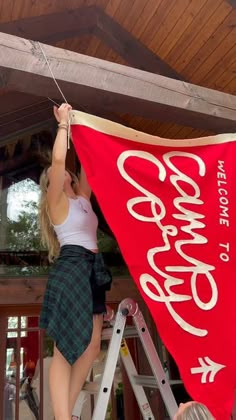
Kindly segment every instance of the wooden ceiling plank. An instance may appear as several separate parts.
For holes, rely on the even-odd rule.
[[[102,57],[107,60],[107,58],[106,58],[109,54],[111,50],[113,51],[106,43],[102,42],[100,42],[97,47],[96,52],[94,56],[94,57],[98,58]],[[118,61],[119,59],[119,57],[116,53],[116,57],[114,61],[115,62],[118,57]]]
[[[117,10],[120,6],[121,0],[109,0],[109,1],[106,6],[104,10],[105,12],[106,13],[110,15],[112,17],[114,16]]]
[[[64,12],[67,10],[72,10],[78,8],[84,4],[84,0],[65,0],[53,0],[55,1],[49,0],[42,0],[44,1],[37,0],[31,1],[33,0],[22,0],[18,1],[14,0],[14,5],[12,19],[17,20],[22,18],[26,18],[34,16],[38,16],[46,14],[50,14],[58,12]]]
[[[133,4],[129,9],[127,13],[125,13],[125,14],[121,21],[119,21],[123,28],[132,33],[132,30],[136,23],[139,22],[141,16],[145,7],[145,2],[142,0],[135,0]],[[115,20],[117,20],[116,18],[115,16]]]
[[[163,138],[165,138],[165,133],[176,124],[170,123],[172,124],[168,123],[162,123],[162,124],[159,130],[158,135],[159,136]]]
[[[15,1],[12,14],[12,18],[13,20],[17,20],[20,18],[25,18],[30,17],[34,15],[34,12],[35,2],[31,2],[30,0],[23,0],[19,1]],[[43,8],[42,10],[42,15],[43,13]]]
[[[199,130],[193,130],[191,133],[189,138],[196,138],[200,137],[209,136],[213,134],[212,132],[208,131],[203,131],[199,132]]]
[[[12,12],[15,1],[16,0],[2,0],[1,3],[2,6],[0,10],[0,22],[7,22],[11,20],[12,20]]]
[[[160,135],[163,136],[165,138],[174,138],[175,133],[179,131],[180,129],[180,127],[178,125],[174,124],[170,124],[167,128],[167,129],[161,131],[162,134]],[[187,128],[191,131],[192,129],[189,127]]]
[[[188,17],[189,15],[188,11],[190,3],[190,0],[176,0],[169,12],[157,27],[156,33],[152,40],[149,41],[148,46],[155,53],[160,52],[161,55],[165,54],[166,56],[169,52],[170,44],[177,42],[179,37],[182,33],[182,31],[186,29]],[[199,7],[200,3],[196,2],[195,6]],[[172,33],[174,35],[172,38]],[[185,16],[185,19],[182,17]],[[181,22],[181,25],[178,23]],[[167,49],[167,51],[164,50]]]
[[[178,130],[176,126],[176,135],[175,139],[176,138],[182,139],[189,138],[194,131],[195,130],[188,127],[186,128],[187,127],[182,127],[179,129]],[[200,135],[199,136],[200,138]]]
[[[114,50],[110,48],[107,54],[106,55],[106,60],[108,61],[115,62],[121,64],[127,65],[127,63],[119,56],[117,54]]]
[[[189,46],[183,53],[179,58],[174,67],[183,74],[187,75],[191,78],[196,68],[200,67],[208,57],[215,48],[216,40],[219,39],[224,39],[225,34],[222,33],[222,29],[226,22],[232,21],[231,13],[229,11],[229,7],[225,1],[214,14],[202,31],[198,33],[194,39]],[[221,34],[217,35],[218,28],[221,28]]]
[[[133,4],[130,7],[130,9],[127,13],[125,8],[122,18],[122,20],[120,17],[121,24],[123,29],[126,30],[131,33],[132,29],[142,13],[143,8],[145,7],[145,3],[141,0],[134,0]],[[109,49],[105,54],[103,46],[105,45],[104,43],[100,43],[100,44],[96,52],[96,55],[98,58],[101,57],[106,60],[115,62],[117,61],[117,57],[114,58],[114,60],[110,58],[114,55],[113,49]],[[116,16],[114,18],[116,21]]]
[[[78,40],[78,37],[70,38],[67,39],[56,43],[54,44],[56,47],[65,49],[79,53],[88,55],[87,52],[89,45],[90,44],[92,35],[88,34],[89,35],[81,35]]]
[[[97,24],[95,29],[95,33],[102,41],[108,45],[131,66],[155,73],[182,80],[182,77],[163,61],[142,44],[127,31],[123,29],[120,25],[103,12],[98,9],[97,20]]]
[[[92,34],[96,21],[96,7],[82,7],[71,12],[67,11],[60,13],[50,14],[42,16],[38,16],[30,18],[22,19],[16,22],[14,21],[6,23],[0,24],[0,32],[8,33],[14,35],[47,43],[55,43],[65,39],[86,34]]]
[[[86,51],[86,55],[93,56],[91,57],[96,57],[97,50],[101,43],[101,41],[97,36],[93,35],[92,34],[90,41],[90,42]]]
[[[122,24],[128,12],[129,14],[131,9],[132,8],[135,1],[136,0],[129,0],[127,3],[127,0],[120,0],[119,6],[120,7],[116,8],[115,12],[112,17],[113,17],[115,21],[121,24]]]
[[[217,83],[219,90],[223,90],[225,85],[224,82],[220,83],[220,80],[222,80],[222,77],[228,79],[228,82],[236,73],[236,43],[235,46],[231,49],[224,55],[222,53],[220,63],[218,66],[214,66],[205,76],[205,77],[201,79],[201,85],[206,86],[210,88],[216,88],[214,87]]]
[[[195,72],[201,69],[205,62],[208,60],[212,53],[221,43],[228,35],[232,30],[235,25],[236,19],[236,12],[234,11],[227,15],[226,20],[225,18],[220,26],[219,23],[216,29],[201,48],[199,53],[195,54],[193,58],[189,60],[190,57],[187,54],[185,66],[181,71],[181,75],[182,74],[191,80]],[[233,46],[235,41],[234,40],[232,44]],[[209,25],[210,27],[210,22]]]
[[[101,44],[101,40],[98,38],[93,36],[91,39],[87,49],[86,54],[87,55],[95,57],[97,56],[97,51],[99,47]],[[115,13],[118,8],[119,8],[120,4],[120,0],[113,0],[115,1],[110,0],[107,4],[105,8],[105,13],[109,14],[111,18]]]
[[[236,76],[235,76],[226,84],[225,84],[224,88],[224,92],[234,95],[236,91]]]
[[[201,48],[216,29],[220,25],[230,12],[230,8],[225,6],[225,0],[208,0],[204,6],[194,19],[192,23],[185,31],[182,35],[175,47],[168,55],[166,59],[169,64],[175,68],[179,71],[180,73],[185,66],[188,59],[189,61]]]
[[[176,0],[171,0],[165,1],[165,0],[160,3],[160,4],[156,11],[153,15],[148,25],[145,30],[139,38],[142,43],[146,45],[149,45],[152,40],[156,35],[163,22],[166,18],[170,12],[175,3]]]
[[[52,71],[59,83],[68,101],[76,104],[78,100],[89,110],[94,104],[96,99],[96,109],[129,112],[131,108],[133,114],[151,118],[158,116],[158,120],[171,121],[184,125],[204,129],[214,128],[215,132],[230,131],[236,131],[236,97],[157,75],[152,74],[135,69],[96,59],[46,45],[43,45],[44,50],[50,62]],[[0,87],[26,92],[36,95],[43,95],[61,99],[60,92],[58,92],[49,74],[47,66],[42,57],[38,43],[1,33],[0,42],[0,68],[1,72]]]
[[[171,51],[174,51],[176,45],[181,37],[185,32],[190,27],[193,22],[195,18],[204,6],[207,0],[199,0],[196,2],[192,1],[188,2],[188,7],[184,8],[183,12],[178,19],[174,20],[175,24],[172,30],[165,39],[159,48],[154,48],[154,52],[164,59],[166,58]]]
[[[143,33],[154,23],[154,19],[153,18],[157,11],[162,1],[163,0],[150,0],[145,3],[145,6],[138,20],[132,30],[132,34],[138,39],[141,39]]]
[[[193,75],[191,79],[193,83],[199,84],[203,84],[207,77],[209,73],[213,70],[213,72],[220,66],[224,65],[226,71],[227,63],[224,63],[224,58],[229,52],[229,55],[233,45],[235,47],[236,35],[236,26],[225,38],[209,56],[205,61],[201,67],[196,70]]]
[[[145,131],[146,132],[152,135],[158,135],[159,131],[158,124],[154,121],[149,119],[147,123],[146,122]],[[140,126],[140,130],[142,131],[142,126]]]
[[[236,89],[236,76],[234,76],[225,87],[226,90],[230,92],[234,92],[235,95]]]

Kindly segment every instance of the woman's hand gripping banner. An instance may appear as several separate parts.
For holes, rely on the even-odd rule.
[[[194,400],[205,403],[218,420],[229,420],[236,386],[236,238],[236,163],[236,133],[188,140],[171,140],[148,135],[106,120],[73,110],[71,114],[72,123],[71,128],[75,148],[105,217],[118,242],[120,249],[135,282],[153,317],[162,340],[176,361],[186,388]]]

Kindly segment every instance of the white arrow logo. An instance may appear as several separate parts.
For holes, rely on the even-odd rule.
[[[222,369],[226,367],[227,366],[217,363],[214,362],[208,357],[201,358],[201,356],[198,360],[201,367],[197,367],[191,368],[191,373],[194,374],[202,373],[201,382],[202,383],[206,383],[207,381],[207,376],[209,373],[209,382],[214,382],[215,375]]]

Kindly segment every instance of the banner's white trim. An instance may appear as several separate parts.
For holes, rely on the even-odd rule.
[[[111,121],[92,115],[78,111],[70,111],[70,119],[71,125],[79,125],[86,126],[90,128],[108,135],[119,137],[132,141],[149,144],[171,147],[175,146],[180,147],[192,147],[225,143],[229,142],[236,141],[236,133],[220,134],[212,136],[198,138],[188,139],[167,139],[147,134]]]

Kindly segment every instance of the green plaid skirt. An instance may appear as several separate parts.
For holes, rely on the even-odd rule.
[[[60,254],[50,270],[45,294],[40,319],[40,327],[47,330],[48,335],[52,337],[58,349],[71,365],[75,362],[86,349],[91,340],[93,325],[93,314],[99,314],[106,313],[105,297],[106,291],[110,289],[111,283],[111,273],[105,268],[103,259],[100,253],[94,253],[80,246],[72,245],[66,245],[61,248]]]

